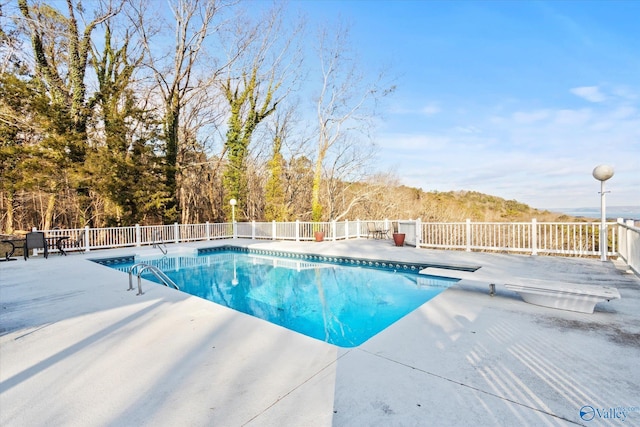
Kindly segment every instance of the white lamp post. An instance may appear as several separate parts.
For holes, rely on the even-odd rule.
[[[595,167],[592,173],[593,177],[601,182],[601,216],[600,239],[600,243],[601,261],[606,261],[607,259],[608,242],[607,235],[606,212],[605,192],[604,187],[605,181],[609,179],[614,175],[614,171],[612,167],[607,165],[600,165]]]
[[[230,204],[232,208],[232,222],[233,238],[237,237],[236,236],[235,214],[235,207],[237,203],[237,199],[233,198],[230,200]]]
[[[235,207],[237,203],[237,200],[233,198],[229,202],[232,208],[232,222],[235,223]]]

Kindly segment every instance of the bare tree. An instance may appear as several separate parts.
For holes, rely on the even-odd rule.
[[[358,145],[371,143],[369,131],[372,127],[372,120],[376,113],[376,102],[394,90],[392,86],[384,87],[384,74],[380,74],[371,80],[359,70],[355,55],[349,49],[349,32],[346,27],[340,26],[335,29],[323,28],[320,33],[318,50],[320,62],[320,88],[316,103],[318,142],[314,170],[312,193],[312,217],[314,221],[319,221],[326,217],[333,220],[338,213],[332,208],[328,216],[324,214],[321,199],[322,182],[327,161],[331,163],[329,177],[330,182],[336,183],[350,177],[355,177],[354,173],[364,164],[363,153],[370,153],[370,150]],[[329,199],[335,198],[336,186],[328,186]]]
[[[203,64],[205,41],[209,36],[216,33],[218,27],[214,25],[214,19],[220,14],[221,9],[232,3],[222,0],[171,0],[170,6],[174,22],[172,23],[175,33],[173,52],[163,55],[158,55],[153,39],[165,33],[151,25],[152,19],[160,19],[150,16],[151,12],[146,8],[150,5],[145,1],[141,0],[134,9],[134,22],[141,32],[141,40],[146,51],[148,60],[147,66],[151,69],[163,102],[163,125],[165,144],[166,168],[166,185],[173,197],[171,202],[166,206],[166,220],[176,220],[180,208],[177,202],[180,170],[184,159],[179,154],[186,152],[186,145],[193,140],[188,129],[182,136],[180,130],[186,105],[212,82],[218,74],[216,67],[212,73],[210,64]]]
[[[25,53],[24,44],[20,37],[20,31],[15,21],[9,18],[6,13],[8,0],[2,0],[0,3],[0,74],[11,72],[17,74],[26,74],[28,71],[27,63],[28,59]]]
[[[299,77],[300,51],[297,41],[302,29],[301,24],[289,31],[284,28],[282,20],[283,12],[282,7],[275,7],[255,23],[238,18],[234,32],[235,42],[228,45],[233,46],[233,51],[229,52],[229,57],[236,56],[236,60],[230,62],[225,79],[221,79],[221,90],[228,104],[229,114],[225,144],[227,162],[223,181],[228,200],[232,198],[237,200],[240,213],[247,201],[248,189],[246,161],[249,157],[249,148],[254,133],[259,124],[274,112],[279,103],[294,89]]]
[[[278,221],[285,221],[289,219],[291,212],[291,205],[286,200],[285,177],[286,161],[283,155],[283,147],[285,143],[291,136],[295,105],[293,104],[288,108],[276,112],[270,131],[272,143],[272,151],[271,156],[267,163],[268,176],[266,180],[265,189],[265,219],[269,221],[273,220]]]

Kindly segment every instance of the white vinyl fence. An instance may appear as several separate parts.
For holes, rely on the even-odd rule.
[[[333,221],[329,222],[258,222],[183,224],[120,227],[46,230],[47,236],[53,239],[62,236],[70,237],[60,243],[66,251],[139,246],[161,243],[173,243],[238,238],[272,240],[313,241],[315,231],[323,231],[325,240],[332,241],[359,238],[373,238],[369,229],[383,230],[382,237],[389,238],[394,231],[405,234],[405,244],[416,247],[473,251],[492,251],[522,253],[534,255],[600,256],[600,222],[561,223],[557,222],[538,222],[534,219],[530,222],[503,223],[483,222],[470,222],[433,223],[414,220]],[[607,255],[619,256],[637,272],[640,268],[640,228],[634,227],[632,221],[608,223]]]
[[[625,224],[622,220],[618,220],[617,227],[619,247],[618,250],[618,254],[635,273],[635,274],[640,275],[640,228],[634,226],[634,221],[628,220]]]
[[[431,248],[455,249],[510,252],[529,253],[533,255],[544,254],[554,254],[584,256],[595,256],[600,254],[599,244],[600,240],[600,223],[591,222],[587,223],[580,222],[572,223],[539,223],[535,219],[530,222],[508,223],[474,223],[470,221],[453,223],[423,223],[419,247]],[[608,244],[608,255],[616,255],[616,234],[612,232]],[[612,222],[609,227],[617,224]]]

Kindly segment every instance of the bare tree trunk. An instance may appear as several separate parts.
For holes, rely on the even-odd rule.
[[[377,80],[370,82],[365,80],[356,67],[356,63],[348,48],[348,29],[341,27],[331,31],[325,29],[320,33],[319,45],[321,77],[321,84],[316,106],[318,129],[318,144],[315,163],[312,196],[312,215],[314,221],[335,219],[333,209],[326,218],[320,198],[325,164],[329,160],[328,156],[333,155],[334,159],[332,169],[349,167],[348,164],[354,165],[362,161],[360,157],[348,156],[343,155],[348,152],[355,153],[359,150],[352,150],[359,143],[357,135],[367,136],[375,114],[375,105],[378,100],[392,92],[393,87],[387,89],[381,88],[383,75],[379,75]],[[360,150],[363,154],[368,150]]]
[[[50,194],[48,198],[47,207],[44,215],[43,222],[42,226],[44,230],[49,230],[52,226],[53,219],[56,203],[57,198],[55,194]]]
[[[2,192],[2,198],[3,204],[7,203],[6,204],[3,209],[5,213],[4,227],[2,227],[3,232],[7,234],[13,234],[14,230],[14,205],[13,207],[14,200],[14,196],[13,192],[7,192],[6,194]]]

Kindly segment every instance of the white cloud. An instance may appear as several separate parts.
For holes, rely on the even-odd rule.
[[[395,104],[390,106],[388,110],[391,114],[406,115],[415,115],[415,114],[427,116],[432,116],[442,112],[442,109],[437,102],[428,102],[428,103],[422,107],[414,106],[407,106],[400,104]]]
[[[425,115],[430,116],[438,113],[442,111],[440,107],[436,104],[434,103],[430,103],[421,109],[421,113]]]
[[[574,110],[566,109],[555,111],[555,122],[560,125],[579,126],[584,125],[590,120],[592,116],[592,112],[588,109]]]
[[[470,125],[472,126],[457,126],[453,129],[461,133],[468,134],[478,134],[482,132],[480,129],[475,126]]]
[[[640,111],[626,99],[613,95],[607,102],[580,109],[561,109],[550,106],[528,110],[514,105],[510,112],[502,106],[479,109],[475,114],[460,115],[448,111],[443,122],[405,122],[403,133],[385,133],[383,137],[386,158],[395,162],[401,180],[406,184],[429,190],[472,190],[520,201],[539,208],[589,206],[598,203],[597,182],[590,176],[594,166],[601,163],[613,164],[617,172],[612,182],[611,205],[639,205],[640,171]]]
[[[538,122],[548,118],[550,116],[550,112],[547,110],[536,110],[538,111],[526,112],[517,112],[513,113],[512,118],[516,123],[527,124]]]
[[[378,145],[382,148],[391,150],[395,152],[403,152],[407,151],[414,153],[418,150],[435,150],[444,149],[452,144],[451,138],[437,135],[411,134],[392,133],[390,134],[382,135],[378,141]]]
[[[637,92],[630,88],[625,86],[617,86],[612,89],[612,93],[616,96],[625,99],[629,100],[634,101],[638,99],[639,95]]]
[[[583,87],[577,87],[570,90],[573,94],[578,96],[590,102],[597,103],[605,101],[607,98],[600,90],[597,86],[585,86]]]
[[[633,117],[638,115],[638,112],[636,108],[629,106],[621,106],[613,111],[611,114],[611,118],[621,120]]]

